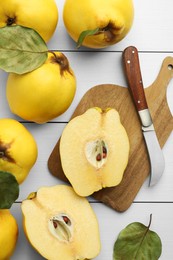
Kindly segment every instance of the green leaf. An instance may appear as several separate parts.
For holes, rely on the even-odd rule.
[[[0,171],[0,209],[9,209],[18,197],[19,195],[19,185],[16,179],[11,173]]]
[[[77,43],[77,48],[81,47],[82,44],[84,40],[87,36],[95,35],[99,33],[100,32],[100,28],[97,28],[92,30],[88,30],[81,32],[81,34],[79,36]]]
[[[148,227],[138,222],[136,222],[129,224],[126,228],[121,231],[119,235],[117,240],[114,245],[113,259],[116,260],[158,260],[161,254],[162,250],[162,244],[159,236],[155,232],[150,230],[151,218],[150,219],[150,223]]]
[[[47,45],[38,33],[32,29],[18,25],[13,26],[7,26],[0,28],[0,68],[8,72],[13,72],[19,74],[27,73],[37,68],[43,64],[47,58],[47,51],[48,53]]]

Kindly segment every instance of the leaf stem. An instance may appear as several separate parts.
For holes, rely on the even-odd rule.
[[[148,230],[150,228],[152,220],[152,214],[150,214],[150,222],[149,220]]]

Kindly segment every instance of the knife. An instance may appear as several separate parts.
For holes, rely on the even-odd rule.
[[[123,58],[124,66],[128,84],[129,89],[137,111],[142,125],[142,130],[146,145],[150,161],[150,168],[151,170],[150,175],[149,186],[155,185],[160,179],[164,171],[165,165],[164,157],[155,131],[152,119],[150,114],[145,95],[143,84],[140,67],[138,52],[137,48],[133,46],[128,46],[123,52]]]

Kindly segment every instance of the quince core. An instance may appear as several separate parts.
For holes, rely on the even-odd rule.
[[[100,238],[97,218],[89,203],[86,198],[83,198],[77,195],[71,187],[66,185],[57,185],[50,187],[43,187],[39,189],[37,193],[33,194],[26,200],[22,201],[22,210],[24,218],[24,230],[30,242],[33,246],[41,255],[47,259],[56,260],[81,260],[94,258],[100,253]]]
[[[128,162],[129,152],[129,140],[125,129],[121,123],[119,113],[114,109],[108,109],[104,111],[99,108],[90,108],[83,114],[74,118],[68,123],[63,132],[60,141],[60,154],[62,166],[64,173],[78,195],[83,196],[88,196],[102,188],[116,186],[122,181],[123,174]]]

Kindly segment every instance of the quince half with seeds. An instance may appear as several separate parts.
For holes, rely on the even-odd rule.
[[[65,185],[58,185],[50,187],[43,187],[39,189],[37,193],[32,193],[28,198],[22,202],[22,210],[24,218],[24,229],[28,239],[34,248],[45,258],[51,260],[78,260],[91,259],[97,256],[100,251],[100,238],[98,222],[96,216],[87,199],[79,196],[75,193],[72,187]]]
[[[130,145],[127,133],[124,127],[121,123],[119,113],[114,109],[107,109],[104,111],[99,108],[90,108],[85,113],[74,118],[69,122],[63,131],[60,141],[60,155],[62,166],[64,173],[73,187],[76,193],[81,196],[88,196],[97,191],[106,187],[110,187],[118,185],[121,181],[128,162]]]

